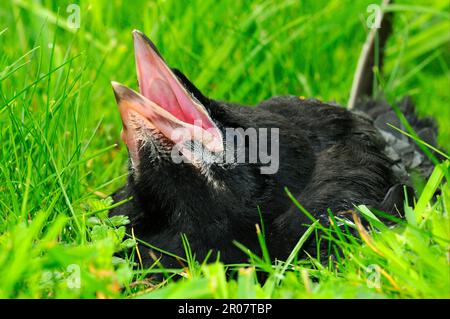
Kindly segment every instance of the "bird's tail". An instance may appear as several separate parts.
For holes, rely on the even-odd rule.
[[[375,81],[377,72],[382,72],[384,57],[384,49],[393,29],[393,12],[386,12],[380,16],[380,27],[370,30],[360,56],[351,91],[348,107],[354,111],[365,114],[370,117],[386,142],[386,147],[385,151],[389,158],[395,163],[394,168],[403,183],[408,184],[410,171],[418,171],[425,179],[432,173],[433,163],[422,151],[416,143],[400,132],[392,128],[393,126],[407,132],[407,130],[392,108],[379,93],[375,98]],[[410,97],[406,97],[399,103],[398,107],[412,128],[423,141],[431,145],[436,146],[437,127],[432,119],[419,119],[415,111],[415,105]],[[381,9],[385,9],[394,0],[383,0]]]
[[[374,126],[378,129],[386,143],[385,152],[388,157],[392,160],[394,164],[393,168],[403,183],[408,184],[408,177],[411,172],[417,172],[426,179],[430,176],[434,167],[432,162],[429,158],[415,142],[401,132],[393,128],[393,126],[405,132],[408,131],[391,106],[384,100],[365,99],[358,102],[355,106],[355,110],[363,113],[369,116],[373,121]],[[415,112],[415,105],[410,97],[406,97],[399,103],[398,107],[419,138],[430,145],[436,146],[437,127],[433,119],[425,118],[420,119]]]

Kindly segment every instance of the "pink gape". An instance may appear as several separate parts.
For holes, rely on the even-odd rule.
[[[136,140],[137,130],[143,130],[143,125],[153,130],[156,129],[177,145],[185,141],[194,139],[198,140],[208,149],[213,152],[223,152],[223,142],[221,132],[210,118],[204,107],[194,98],[186,90],[163,60],[139,31],[133,31],[136,65],[141,95],[117,83],[113,83],[115,90],[119,95],[119,106],[124,126],[122,137],[131,152],[136,154]],[[128,98],[120,98],[126,95]]]

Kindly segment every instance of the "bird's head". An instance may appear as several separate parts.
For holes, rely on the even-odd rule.
[[[174,200],[188,202],[191,206],[196,197],[210,198],[214,192],[228,192],[233,194],[233,198],[239,201],[243,198],[257,198],[251,192],[259,192],[261,185],[259,162],[250,164],[236,164],[236,146],[233,142],[233,149],[227,150],[227,129],[245,126],[245,117],[228,112],[224,103],[207,98],[179,71],[168,67],[166,63],[152,42],[141,32],[133,31],[137,75],[139,84],[139,93],[116,82],[112,83],[123,124],[122,138],[128,148],[130,172],[129,183],[133,184],[135,191],[145,197],[154,197],[155,192],[160,197],[159,201],[175,202]]]
[[[194,164],[200,165],[201,158],[189,147],[192,141],[201,145],[202,149],[211,153],[221,153],[223,149],[223,139],[221,131],[210,115],[205,105],[208,101],[204,98],[194,94],[179,71],[170,69],[153,44],[145,35],[138,31],[133,31],[136,65],[140,94],[116,82],[112,83],[122,119],[123,125],[122,138],[128,147],[132,168],[136,175],[143,173],[143,165],[149,161],[158,166],[181,160],[176,155],[181,155],[192,160]]]

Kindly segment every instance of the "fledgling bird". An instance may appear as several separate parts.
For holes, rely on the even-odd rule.
[[[327,208],[338,216],[343,216],[356,205],[363,204],[394,214],[402,210],[405,192],[403,185],[407,169],[412,165],[401,162],[401,153],[394,143],[403,145],[402,152],[409,152],[416,167],[426,167],[426,161],[414,146],[385,127],[377,126],[380,116],[389,116],[390,107],[382,103],[370,108],[370,102],[361,104],[359,110],[351,111],[334,104],[291,96],[273,97],[252,107],[207,98],[181,71],[169,68],[151,41],[140,31],[133,32],[139,93],[115,82],[113,86],[123,123],[122,139],[127,144],[129,155],[129,175],[126,185],[112,196],[116,203],[132,196],[132,200],[112,210],[111,215],[128,215],[136,236],[155,247],[179,256],[185,256],[180,234],[186,234],[193,252],[200,261],[211,251],[227,263],[245,262],[248,257],[232,242],[237,241],[256,253],[261,251],[254,226],[263,219],[270,257],[283,259],[288,256],[310,222],[291,202],[284,191],[286,187],[312,215],[324,223],[328,223]],[[268,153],[278,151],[277,172],[263,175],[262,170],[268,164],[259,158],[254,162],[216,161],[229,149],[230,140],[226,138],[228,129],[277,129],[276,146],[269,146]],[[178,261],[172,256],[155,252],[165,267],[179,267]],[[149,248],[140,245],[141,255],[146,266],[153,264]],[[251,142],[244,138],[242,146],[247,156],[251,151]],[[237,153],[230,152],[232,159],[236,159]],[[406,101],[405,108],[411,103]]]

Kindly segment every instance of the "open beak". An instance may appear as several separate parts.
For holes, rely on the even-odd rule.
[[[200,142],[211,152],[223,152],[223,141],[221,132],[211,119],[205,107],[188,92],[164,61],[151,41],[140,31],[134,30],[133,34],[136,64],[140,94],[116,82],[112,82],[124,127],[122,137],[130,150],[136,152],[137,136],[143,136],[137,130],[149,129],[151,132],[158,131],[175,144],[181,146],[185,141],[196,140]]]

